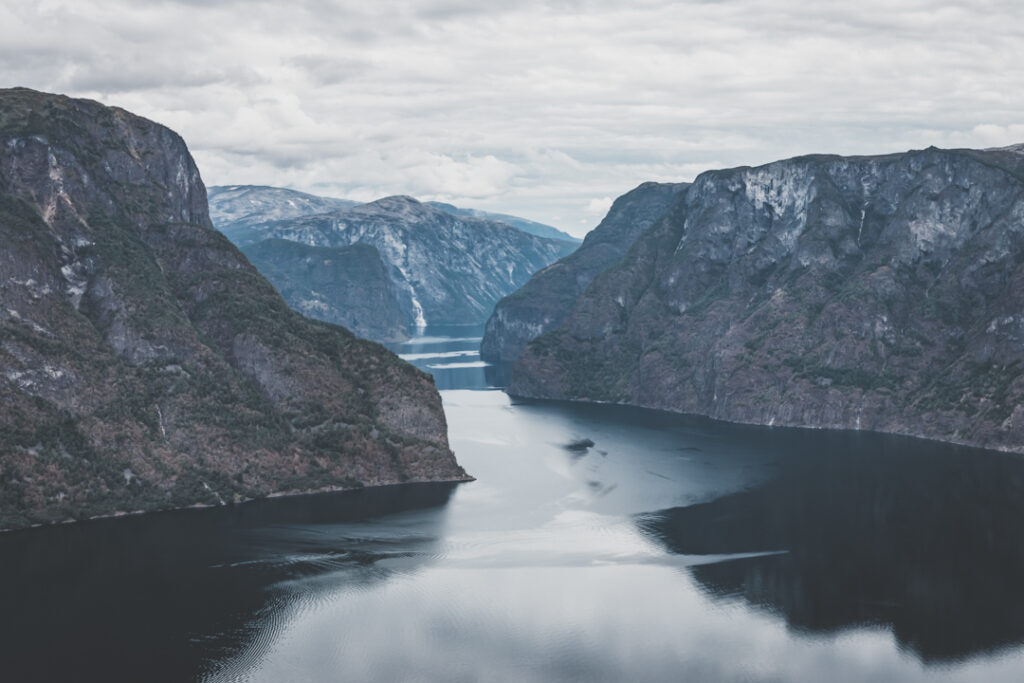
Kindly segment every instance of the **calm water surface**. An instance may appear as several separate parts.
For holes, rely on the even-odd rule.
[[[104,521],[0,535],[0,680],[247,681],[1020,681],[1024,675],[1024,461],[1014,457],[876,435],[740,427],[619,407],[514,402],[489,386],[502,382],[501,369],[483,366],[476,355],[479,329],[435,330],[395,350],[435,375],[448,416],[451,443],[460,461],[478,481],[460,485],[415,485]],[[565,446],[586,437],[595,445],[576,451]]]

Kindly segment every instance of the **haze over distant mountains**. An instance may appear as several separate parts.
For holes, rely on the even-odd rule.
[[[371,339],[384,341],[405,338],[414,327],[429,324],[483,324],[497,301],[527,281],[533,273],[574,250],[579,242],[533,235],[503,221],[469,215],[467,210],[445,209],[404,196],[388,197],[363,205],[276,188],[234,187],[214,188],[211,201],[214,225],[232,239],[283,295],[294,309],[316,318],[346,326]],[[349,250],[360,244],[360,259],[355,259]],[[376,250],[376,256],[365,249],[366,245]],[[532,223],[536,229],[555,230]],[[357,260],[368,265],[356,268]],[[382,267],[371,264],[378,259]]]
[[[324,213],[354,206],[359,203],[349,200],[323,197],[278,187],[244,185],[240,186],[212,186],[207,188],[211,222],[235,244],[250,242],[260,234],[251,227],[272,221],[313,214]]]
[[[242,230],[247,226],[256,225],[270,221],[328,212],[346,208],[362,203],[351,200],[320,196],[285,188],[254,185],[235,185],[231,186],[210,186],[208,190],[211,219],[217,227],[234,241],[248,241]],[[437,201],[429,201],[424,203],[456,216],[471,217],[503,222],[530,234],[542,237],[578,243],[582,240],[549,225],[511,215],[457,207],[451,204]]]
[[[538,236],[578,243],[582,240],[551,226],[515,216],[505,214],[488,212],[480,210],[460,208],[447,203],[432,201],[425,203],[457,216],[467,216],[504,222],[525,232]]]

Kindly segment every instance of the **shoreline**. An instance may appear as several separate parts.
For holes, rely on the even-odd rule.
[[[213,504],[198,503],[182,507],[173,507],[145,510],[121,511],[79,519],[67,519],[45,523],[37,523],[25,526],[0,528],[0,534],[13,533],[37,529],[72,525],[81,523],[154,514],[199,510],[227,508],[265,500],[303,497],[410,485],[433,484],[458,484],[474,482],[476,478],[468,474],[461,478],[445,479],[418,479],[399,482],[384,483],[361,486],[334,486],[298,491],[276,491],[259,497],[242,499],[235,501]]]

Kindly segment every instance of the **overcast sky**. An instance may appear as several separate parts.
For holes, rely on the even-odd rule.
[[[0,0],[0,75],[4,86],[19,85],[102,100],[171,126],[187,140],[207,184],[269,184],[360,200],[399,193],[521,215],[582,235],[599,221],[612,199],[645,180],[681,181],[709,168],[755,164],[808,152],[879,153],[929,146],[1001,146],[1024,141],[1024,10],[1019,0],[872,0],[805,2],[786,0],[669,1],[409,0],[176,1]]]

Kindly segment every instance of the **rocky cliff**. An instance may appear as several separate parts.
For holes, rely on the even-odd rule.
[[[465,478],[447,445],[445,416],[431,379],[382,348],[333,325],[311,321],[289,310],[273,288],[210,223],[204,185],[183,140],[169,129],[114,107],[21,89],[0,90],[0,402],[0,528],[123,512],[218,503],[264,495],[393,482]]]
[[[360,243],[374,245],[387,265],[398,294],[398,300],[410,325],[438,324],[479,324],[485,321],[498,300],[523,284],[536,271],[574,250],[577,244],[527,234],[502,222],[455,215],[405,196],[395,196],[333,212],[268,222],[255,227],[261,237],[287,240],[311,246],[332,248]]]
[[[315,247],[285,240],[267,239],[245,247],[241,250],[254,266],[274,285],[291,308],[307,316],[344,326],[359,336],[378,341],[398,341],[408,338],[409,322],[399,303],[398,292],[377,249],[373,245],[359,243],[343,247]]]
[[[487,322],[481,346],[481,357],[490,362],[513,361],[532,340],[547,331],[558,327],[568,315],[577,299],[596,276],[620,260],[639,235],[651,226],[688,185],[647,182],[616,200],[607,215],[597,227],[587,235],[583,243],[575,252],[538,272],[520,288],[498,302]]]
[[[808,156],[767,165],[703,173],[617,265],[594,280],[561,327],[533,341],[514,366],[508,392],[522,396],[622,402],[749,423],[885,431],[1024,452],[1024,299],[1024,158],[1019,147],[987,151],[930,149],[879,157]]]

